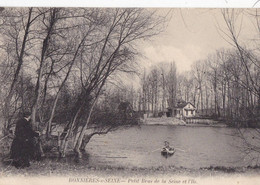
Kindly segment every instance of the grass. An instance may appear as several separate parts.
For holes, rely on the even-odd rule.
[[[122,177],[137,176],[149,176],[180,175],[196,177],[199,176],[205,177],[209,176],[226,175],[235,174],[256,175],[260,174],[260,166],[256,166],[240,167],[235,168],[231,167],[213,166],[197,169],[193,169],[181,167],[169,166],[163,166],[147,168],[130,167],[120,166],[113,167],[111,166],[99,166],[81,165],[79,160],[79,163],[74,163],[68,162],[66,158],[59,160],[55,158],[50,159],[46,158],[41,161],[35,161],[31,162],[31,166],[27,168],[23,169],[17,169],[6,162],[2,162],[0,169],[0,176],[57,176],[78,175],[82,175],[89,174],[87,175],[108,176],[118,176]]]

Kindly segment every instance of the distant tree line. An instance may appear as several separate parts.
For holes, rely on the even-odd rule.
[[[162,114],[169,106],[171,107],[175,105],[177,100],[177,74],[176,67],[174,62],[169,63],[163,62],[158,65],[154,66],[150,69],[144,71],[144,72],[140,78],[140,83],[141,88],[137,91],[138,96],[136,99],[136,109],[145,113],[150,114],[150,116],[157,116]]]
[[[259,49],[258,45],[260,28],[259,16],[257,10],[237,10],[225,9],[221,11],[225,25],[219,29],[224,38],[234,47],[230,49],[220,49],[213,53],[203,60],[197,61],[191,66],[191,70],[176,74],[176,68],[174,62],[162,65],[161,63],[145,71],[141,79],[141,87],[139,91],[139,110],[148,111],[152,111],[153,115],[157,115],[159,109],[161,111],[166,108],[176,106],[178,100],[190,102],[196,106],[198,115],[204,116],[208,116],[224,120],[230,123],[243,126],[252,126],[260,122],[260,72]],[[256,34],[251,36],[250,40],[240,40],[239,36],[242,24],[241,21],[243,16],[247,16],[254,23],[256,30]]]
[[[192,67],[192,71],[181,75],[179,78],[179,94],[184,100],[192,102],[197,108],[200,114],[206,116],[212,116],[224,118],[233,121],[255,121],[259,115],[259,87],[253,87],[259,85],[259,68],[257,68],[247,59],[243,65],[239,53],[235,50],[220,50],[210,56],[205,60],[196,62]]]

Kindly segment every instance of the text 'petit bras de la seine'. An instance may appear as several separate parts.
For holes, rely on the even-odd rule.
[[[158,183],[173,184],[196,184],[196,181],[193,179],[186,179],[182,180],[176,179],[154,179],[156,180],[141,178],[142,179],[137,178],[133,178],[135,179],[128,179],[127,182],[130,183],[143,183],[141,184],[150,183]]]

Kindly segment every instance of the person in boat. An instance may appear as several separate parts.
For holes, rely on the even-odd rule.
[[[171,154],[174,153],[174,149],[172,146],[171,148],[168,141],[165,141],[164,144],[165,145],[162,150],[163,153],[167,153]]]
[[[38,138],[40,134],[38,133],[40,132],[35,132],[32,128],[30,121],[30,116],[32,115],[28,112],[23,113],[23,118],[20,119],[16,122],[15,135],[14,139],[12,143],[10,153],[10,158],[14,160],[13,161],[12,165],[13,165],[17,168],[21,168],[28,167],[30,166],[30,162],[29,162],[32,158],[34,154],[34,137]]]
[[[172,148],[169,146],[169,142],[167,141],[165,141],[164,144],[164,146],[165,144],[164,149],[166,149],[170,150]]]

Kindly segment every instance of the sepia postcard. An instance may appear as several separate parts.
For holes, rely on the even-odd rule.
[[[219,4],[211,0],[212,5],[201,2],[187,1],[176,4],[169,1],[135,1],[124,4],[118,1],[78,1],[74,3],[67,1],[54,3],[50,2],[31,1],[28,5],[13,1],[5,4],[0,3],[0,86],[0,185],[52,184],[57,185],[72,184],[108,185],[120,184],[147,185],[151,184],[174,185],[260,185],[260,58],[260,18],[259,1],[236,3],[226,0]]]

